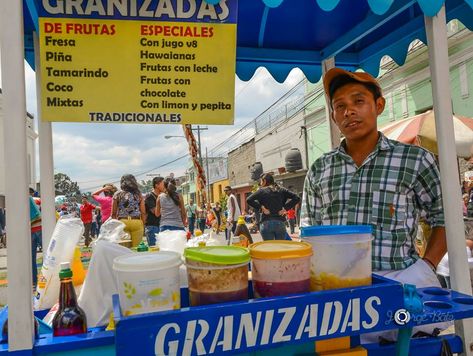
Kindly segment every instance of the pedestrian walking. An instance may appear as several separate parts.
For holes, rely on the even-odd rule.
[[[289,225],[290,229],[290,233],[293,234],[295,233],[296,219],[296,213],[295,208],[292,208],[288,210],[286,215]]]
[[[241,214],[241,211],[238,202],[231,186],[225,186],[224,191],[227,196],[227,215],[226,238],[230,240],[230,230],[234,235],[236,227],[236,223],[238,219]]]
[[[268,173],[261,175],[260,182],[260,188],[254,193],[247,198],[247,203],[257,211],[262,211],[260,229],[263,240],[282,240],[286,239],[286,227],[285,223],[286,219],[286,210],[293,209],[300,200],[296,194],[276,184],[272,175]]]
[[[203,202],[196,210],[197,224],[198,229],[203,233],[204,233],[206,225],[206,213],[207,211]]]
[[[88,247],[91,241],[91,233],[93,217],[93,212],[96,208],[96,206],[90,203],[88,200],[86,195],[82,195],[82,204],[80,208],[80,217],[83,223],[84,227],[84,244],[87,248]]]
[[[194,236],[194,232],[196,220],[196,213],[197,207],[194,203],[193,199],[190,199],[188,204],[185,207],[186,214],[188,223],[188,228],[192,236],[193,234]]]
[[[146,214],[144,200],[138,186],[138,184],[134,176],[130,174],[126,174],[121,177],[120,184],[121,191],[116,192],[113,197],[112,212],[111,218],[118,219],[126,225],[124,231],[130,234],[132,242],[132,247],[135,247],[142,241],[144,233],[144,222],[146,219]]]

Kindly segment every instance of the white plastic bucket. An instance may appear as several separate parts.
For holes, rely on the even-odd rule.
[[[311,243],[313,250],[313,254],[311,264],[311,291],[353,287],[371,284],[372,263],[371,265],[372,238],[371,225],[356,225],[338,226],[330,225],[328,226],[315,226],[303,228],[301,235],[303,241]]]
[[[120,305],[123,315],[132,315],[180,308],[180,296],[179,267],[182,263],[180,255],[178,253],[170,251],[161,251],[157,252],[148,252],[134,253],[114,258],[113,268],[116,274],[118,284]]]

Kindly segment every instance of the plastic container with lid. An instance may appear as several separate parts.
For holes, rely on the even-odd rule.
[[[369,225],[326,225],[324,226],[312,226],[303,228],[301,232],[301,237],[303,241],[310,242],[313,248],[313,254],[311,266],[311,291],[324,290],[352,287],[366,285],[370,285],[372,269],[371,261],[372,227]]]
[[[120,306],[124,315],[129,315],[176,309],[180,309],[180,292],[179,267],[182,263],[180,255],[178,253],[170,251],[161,251],[159,252],[144,252],[128,254],[114,258],[113,267],[118,282]]]
[[[250,259],[248,249],[236,246],[207,246],[205,247],[193,247],[185,249],[184,254],[186,261],[190,305],[195,306],[248,299],[248,265]]]
[[[312,248],[309,243],[303,242],[273,240],[255,243],[249,246],[252,266],[252,279],[254,294],[256,298],[286,295],[296,293],[305,293],[310,291],[310,267],[312,252]]]

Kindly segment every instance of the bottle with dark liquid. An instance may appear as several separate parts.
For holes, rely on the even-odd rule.
[[[60,284],[59,307],[52,323],[53,331],[53,336],[66,336],[84,333],[87,333],[87,327],[86,316],[83,310],[78,306],[76,294],[72,282],[72,271],[68,262],[61,263],[61,270],[59,274],[61,285]]]
[[[238,243],[244,247],[248,247],[248,244],[252,244],[253,242],[251,234],[245,223],[244,216],[239,216],[237,223],[237,226],[234,235],[235,237],[239,237],[240,241],[240,243]]]

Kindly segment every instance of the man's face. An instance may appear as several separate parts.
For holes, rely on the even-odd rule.
[[[193,205],[194,204],[193,200],[191,200],[189,201],[190,205]]]
[[[87,203],[87,199],[86,198],[82,198],[82,204],[86,204]]]
[[[232,193],[231,192],[230,190],[226,190],[224,191],[227,196],[228,196]]]
[[[160,191],[164,191],[164,182],[163,180],[159,182],[160,183],[155,184],[154,188],[159,190]]]
[[[333,109],[332,118],[348,141],[352,140],[356,141],[370,136],[377,132],[377,116],[383,112],[385,104],[384,98],[380,97],[375,101],[373,95],[364,85],[355,83],[349,83],[336,90],[332,98],[332,105]]]

